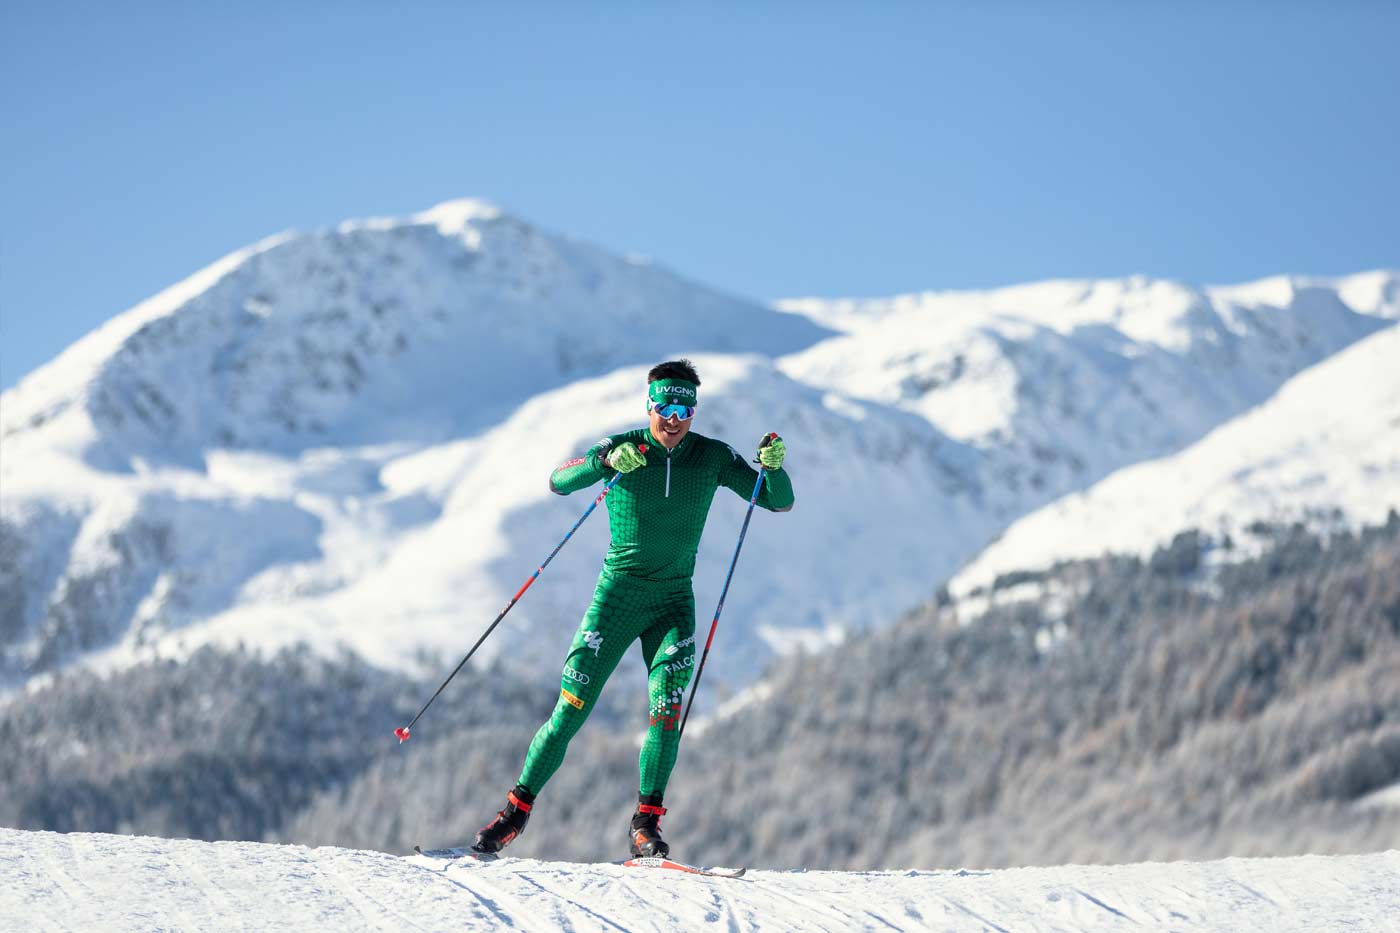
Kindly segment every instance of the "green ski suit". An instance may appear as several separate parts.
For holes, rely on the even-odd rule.
[[[621,477],[606,498],[612,539],[591,603],[570,646],[562,672],[560,697],[550,718],[534,735],[518,784],[537,795],[562,762],[569,742],[585,721],[603,687],[628,647],[640,638],[649,687],[649,727],[639,756],[640,794],[662,795],[677,756],[679,717],[695,658],[695,614],[692,581],[697,550],[715,490],[723,485],[746,499],[752,494],[758,473],[733,448],[722,442],[689,431],[670,452],[643,428],[604,438],[582,457],[565,463],[551,473],[550,490],[563,496],[612,477],[615,471],[603,461],[611,448],[626,442],[647,446],[644,465]],[[771,511],[789,511],[795,499],[785,470],[768,471],[756,504]]]

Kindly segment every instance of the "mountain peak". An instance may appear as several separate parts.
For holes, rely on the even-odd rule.
[[[461,198],[442,202],[427,210],[414,215],[413,219],[416,223],[436,225],[443,233],[459,232],[473,222],[498,220],[503,213],[499,207],[492,203],[482,199],[472,198]]]
[[[383,231],[416,226],[432,226],[445,236],[459,235],[471,231],[475,224],[497,221],[506,215],[498,205],[484,199],[465,197],[441,202],[426,210],[406,216],[399,215],[374,217],[347,220],[331,228],[335,233],[346,234],[361,231]]]
[[[6,394],[3,430],[7,435],[45,425],[65,411],[87,418],[77,444],[111,447],[105,463],[123,462],[137,449],[168,452],[216,447],[325,445],[346,441],[345,430],[360,438],[440,436],[467,421],[479,428],[541,388],[674,354],[674,335],[649,325],[659,308],[691,321],[685,350],[792,352],[827,336],[819,326],[610,254],[604,249],[537,229],[483,199],[448,200],[417,214],[356,220],[311,233],[288,233],[240,251],[121,316]],[[440,399],[477,398],[475,405],[438,405]]]

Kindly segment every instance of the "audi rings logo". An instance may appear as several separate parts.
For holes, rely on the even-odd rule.
[[[592,681],[590,676],[571,667],[572,666],[566,665],[563,671],[564,677],[581,685],[587,685]]]

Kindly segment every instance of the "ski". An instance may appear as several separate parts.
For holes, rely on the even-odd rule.
[[[659,857],[640,857],[621,862],[624,867],[644,867],[670,869],[708,877],[733,878],[740,878],[746,873],[746,868],[733,869],[695,866]]]
[[[462,859],[486,862],[498,860],[499,856],[495,854],[477,852],[469,848],[459,847],[436,849],[424,849],[415,844],[414,849],[416,854],[429,858],[443,860],[453,860]]]
[[[638,857],[619,863],[626,867],[637,867],[669,869],[707,877],[734,878],[744,877],[747,868],[726,868],[697,866],[659,857]],[[425,849],[415,844],[414,851],[417,855],[432,859],[446,861],[462,860],[469,861],[490,862],[499,860],[500,856],[496,854],[477,852],[469,848],[459,847],[436,849]]]

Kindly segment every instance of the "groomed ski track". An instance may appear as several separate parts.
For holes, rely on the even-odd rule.
[[[744,879],[699,878],[666,870],[508,859],[492,863],[438,863],[426,858],[341,849],[84,834],[60,834],[0,829],[0,930],[425,930],[512,929],[528,931],[714,930],[1271,930],[1393,929],[1400,912],[1400,851],[1369,855],[1015,869],[998,871],[804,872],[751,870]]]

